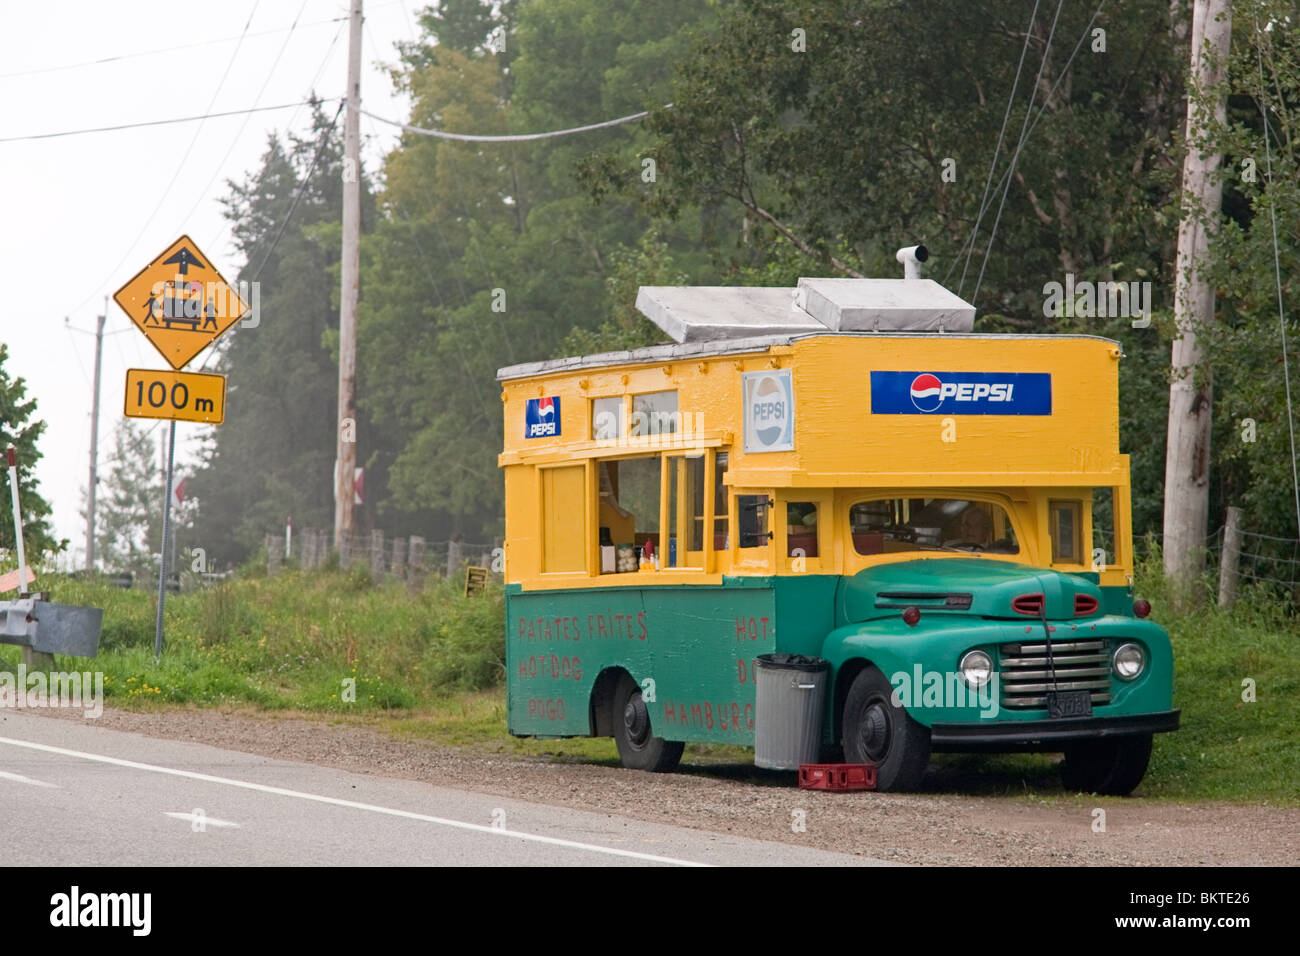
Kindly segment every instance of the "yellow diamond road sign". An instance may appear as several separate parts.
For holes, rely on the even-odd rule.
[[[242,317],[249,307],[222,277],[208,258],[189,237],[183,235],[115,293],[113,298],[174,369],[180,370],[201,351]]]

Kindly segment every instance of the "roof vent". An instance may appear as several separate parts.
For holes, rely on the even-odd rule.
[[[900,248],[896,254],[896,259],[904,268],[904,278],[908,280],[921,279],[920,266],[928,259],[929,255],[927,248],[923,245]]]

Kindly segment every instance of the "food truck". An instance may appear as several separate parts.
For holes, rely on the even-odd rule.
[[[518,737],[614,736],[624,766],[653,772],[673,769],[689,741],[755,746],[756,678],[768,655],[802,655],[829,663],[819,731],[824,754],[875,766],[878,790],[917,788],[933,751],[1060,751],[1064,785],[1080,791],[1127,795],[1145,775],[1155,733],[1177,729],[1170,639],[1133,592],[1129,460],[1118,448],[1118,342],[1088,335],[975,334],[973,306],[917,272],[923,247],[899,251],[908,269],[904,279],[800,278],[797,288],[641,287],[636,306],[674,340],[671,344],[517,365],[499,371],[504,413],[507,728]]]

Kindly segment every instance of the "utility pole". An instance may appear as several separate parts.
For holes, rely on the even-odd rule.
[[[334,543],[336,550],[342,551],[344,536],[352,533],[354,521],[354,474],[356,458],[356,414],[355,403],[356,331],[359,288],[360,192],[360,143],[359,126],[362,23],[362,0],[351,0],[343,181],[340,335]]]
[[[1209,365],[1198,337],[1198,327],[1214,320],[1214,293],[1200,272],[1208,257],[1209,230],[1220,212],[1222,186],[1217,174],[1222,154],[1201,152],[1211,122],[1222,125],[1227,111],[1223,87],[1231,34],[1231,0],[1194,0],[1192,29],[1190,85],[1185,129],[1187,146],[1182,179],[1184,210],[1178,233],[1175,285],[1175,319],[1178,332],[1172,346],[1164,504],[1163,560],[1165,573],[1184,587],[1201,569],[1208,519],[1212,384]]]
[[[107,297],[105,297],[104,313],[97,317],[96,345],[93,386],[90,448],[85,570],[94,571],[95,559],[96,496],[97,482],[97,446],[103,333],[107,311]]]

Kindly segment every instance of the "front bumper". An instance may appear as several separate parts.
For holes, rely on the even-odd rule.
[[[1070,742],[1140,735],[1177,730],[1180,724],[1180,710],[1121,717],[1093,717],[970,724],[936,723],[931,726],[931,751],[957,752],[968,751],[1011,752],[1061,751]]]

